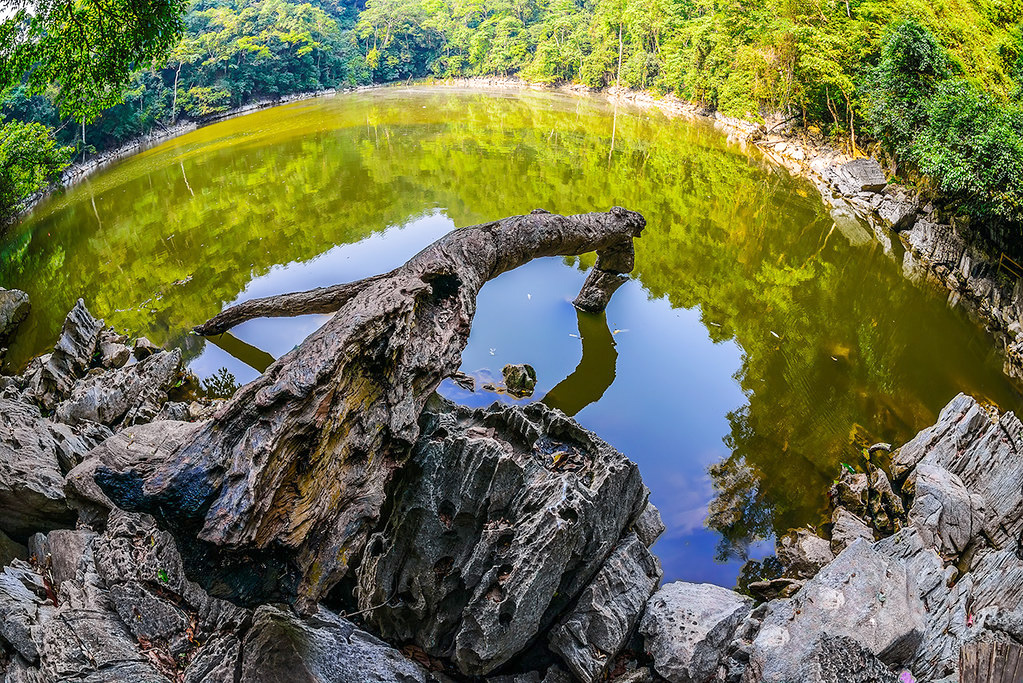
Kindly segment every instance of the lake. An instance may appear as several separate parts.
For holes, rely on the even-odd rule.
[[[213,392],[252,380],[271,359],[286,353],[325,320],[322,316],[247,322],[227,337],[205,341],[188,331],[236,301],[354,280],[393,268],[451,229],[542,208],[559,213],[604,211],[617,204],[644,213],[649,225],[637,245],[637,269],[601,316],[578,313],[571,304],[594,257],[536,260],[485,285],[462,368],[481,384],[498,380],[505,363],[530,363],[539,375],[534,399],[561,408],[637,462],[669,529],[655,547],[666,577],[732,586],[744,560],[773,554],[773,536],[794,527],[826,523],[828,486],[845,464],[862,470],[865,446],[882,440],[898,444],[934,421],[940,408],[961,390],[1017,413],[1021,402],[985,332],[945,304],[948,295],[905,279],[899,247],[889,254],[863,230],[836,227],[815,188],[703,122],[685,121],[591,97],[538,92],[392,88],[309,100],[221,121],[123,160],[44,201],[0,242],[0,286],[28,291],[34,305],[8,360],[15,368],[53,344],[66,313],[81,296],[92,312],[123,331],[182,349],[190,367]],[[441,393],[472,406],[516,399],[480,389],[473,394],[445,381]]]

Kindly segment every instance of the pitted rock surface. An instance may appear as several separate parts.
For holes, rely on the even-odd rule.
[[[366,619],[387,641],[416,643],[433,656],[450,657],[465,674],[485,674],[508,661],[548,626],[578,597],[646,506],[646,492],[635,464],[563,414],[536,402],[523,408],[496,404],[489,409],[471,410],[434,397],[421,419],[422,434],[413,452],[406,478],[397,481],[395,506],[383,531],[371,536],[359,573],[358,599],[362,610],[379,605]]]

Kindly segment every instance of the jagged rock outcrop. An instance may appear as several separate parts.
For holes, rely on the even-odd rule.
[[[806,583],[794,597],[770,602],[750,652],[749,667],[743,677],[744,683],[783,683],[804,679],[803,674],[818,655],[814,651],[814,644],[824,635],[851,639],[871,655],[892,666],[910,664],[923,637],[926,626],[924,604],[919,596],[915,578],[900,561],[880,553],[865,541],[856,541]]]
[[[181,559],[169,534],[156,528],[150,517],[114,510],[103,534],[86,531],[55,531],[36,540],[39,565],[16,563],[0,572],[0,638],[13,649],[14,662],[7,672],[10,680],[77,680],[113,683],[177,681],[205,683],[288,681],[328,681],[342,683],[369,681],[429,681],[428,674],[414,662],[346,620],[322,608],[314,618],[302,620],[289,611],[267,605],[252,612],[211,597],[184,576]]]
[[[559,655],[579,680],[588,683],[600,680],[614,661],[614,655],[623,649],[642,615],[647,601],[656,589],[663,575],[659,563],[635,533],[629,533],[618,545],[593,579],[584,590],[574,606],[548,634],[549,649]]]
[[[19,326],[27,316],[30,309],[30,301],[28,295],[20,290],[11,290],[0,288],[0,361],[2,361],[6,351],[5,346],[13,337]]]
[[[180,351],[176,349],[169,352],[158,352],[133,365],[86,377],[75,385],[68,398],[57,405],[56,410],[57,419],[68,424],[87,422],[99,423],[111,427],[124,427],[148,422],[154,419],[168,399],[168,393],[180,376],[182,369]]]
[[[829,542],[806,529],[796,529],[779,539],[776,550],[778,558],[786,568],[786,575],[793,578],[810,578],[835,558]]]
[[[102,321],[95,320],[86,308],[83,300],[79,299],[75,306],[64,321],[60,335],[52,352],[35,360],[27,373],[28,382],[27,397],[37,403],[45,410],[52,411],[59,402],[67,398],[75,384],[85,373],[91,364],[103,327]]]
[[[425,683],[429,680],[427,672],[385,643],[321,607],[317,614],[303,620],[295,616],[291,610],[265,605],[256,609],[252,616],[252,625],[245,638],[241,653],[242,663],[238,680],[242,683],[316,683],[327,681],[334,683]]]
[[[966,549],[967,545],[984,531],[986,519],[986,503],[981,495],[970,492],[958,476],[939,466],[923,462],[914,468],[902,490],[913,498],[908,515],[909,522],[918,528],[925,545],[936,548],[941,555],[956,556]]]
[[[904,476],[920,465],[939,467],[958,477],[971,496],[970,506],[979,505],[987,510],[984,529],[997,547],[1018,543],[1023,534],[1023,425],[1012,412],[1000,414],[961,393],[942,410],[935,425],[922,431],[913,439],[897,450],[893,456],[893,469],[897,476]],[[958,519],[964,516],[949,509],[949,519]],[[962,497],[950,492],[944,499],[948,502]],[[965,516],[975,520],[977,515],[971,513]]]
[[[709,681],[715,677],[724,657],[726,648],[736,630],[750,612],[753,601],[734,592],[714,585],[674,582],[661,587],[649,601],[639,628],[644,638],[645,649],[654,658],[654,670],[669,681],[684,683]]]
[[[523,408],[496,404],[485,410],[470,410],[435,397],[422,416],[421,438],[413,450],[406,473],[395,482],[396,500],[384,529],[371,537],[359,570],[358,607],[368,610],[367,620],[386,640],[415,643],[434,656],[451,658],[465,674],[487,673],[519,652],[575,600],[603,565],[648,503],[637,465],[562,414],[536,402]],[[657,582],[646,578],[636,589],[650,591],[638,601],[643,604]],[[628,566],[638,576],[654,573],[652,557],[640,571]],[[609,597],[591,582],[591,601]]]
[[[832,520],[831,540],[830,545],[832,553],[837,556],[854,541],[858,539],[874,541],[873,532],[866,522],[843,507],[836,507],[833,513]]]
[[[881,192],[886,186],[888,181],[883,171],[877,161],[871,158],[859,158],[848,161],[835,169],[835,183],[843,194],[852,195],[865,192]]]
[[[90,450],[110,435],[110,431],[101,425],[89,424],[71,427],[43,417],[38,407],[18,399],[0,397],[0,530],[18,540],[25,540],[31,533],[74,524],[75,513],[67,507],[63,491],[64,473],[81,461]]]

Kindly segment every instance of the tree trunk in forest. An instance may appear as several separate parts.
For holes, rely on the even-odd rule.
[[[620,21],[618,37],[619,47],[618,64],[616,82],[616,86],[620,87],[621,74],[622,70],[623,50],[623,35],[622,37],[623,25]]]
[[[440,382],[458,370],[474,316],[478,292],[485,282],[534,258],[598,252],[598,259],[575,303],[582,310],[601,311],[634,264],[633,240],[646,225],[642,215],[616,207],[607,213],[561,216],[539,211],[449,233],[394,271],[352,283],[246,302],[229,309],[197,328],[199,334],[218,334],[250,318],[336,312],[332,318],[223,405],[211,420],[201,424],[165,459],[145,459],[146,429],[138,430],[121,466],[98,467],[95,481],[116,504],[125,509],[150,513],[175,534],[196,578],[216,594],[244,604],[276,599],[291,602],[299,612],[311,613],[323,596],[359,562],[367,537],[378,522],[393,473],[402,465],[419,434],[418,417]]]
[[[177,101],[178,93],[179,77],[182,66],[183,63],[179,61],[179,64],[176,70],[173,89],[171,122],[172,126],[176,123]]]

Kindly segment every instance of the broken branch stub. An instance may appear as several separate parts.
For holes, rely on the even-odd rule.
[[[338,310],[332,318],[228,401],[167,459],[154,462],[127,457],[125,467],[98,467],[95,478],[101,488],[119,507],[152,514],[177,536],[195,577],[215,594],[243,604],[282,598],[306,614],[359,561],[368,535],[378,523],[392,473],[404,463],[419,433],[418,417],[440,382],[458,370],[475,311],[477,294],[486,281],[538,257],[576,255],[596,250],[603,272],[623,273],[632,267],[632,241],[646,225],[642,215],[616,207],[609,212],[562,216],[539,211],[449,233],[392,272],[346,285],[252,301],[227,310],[197,329],[206,334],[221,333],[246,319]],[[610,293],[589,298],[608,301]]]

